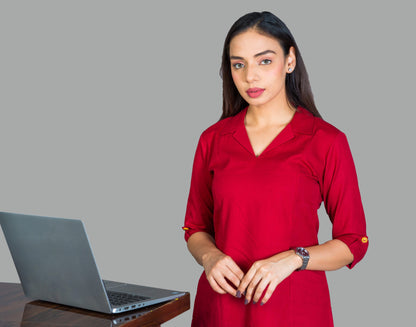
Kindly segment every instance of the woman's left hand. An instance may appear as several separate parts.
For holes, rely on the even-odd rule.
[[[291,251],[282,252],[272,257],[262,260],[256,261],[245,275],[242,280],[238,288],[241,294],[245,294],[245,303],[248,304],[252,299],[254,304],[259,301],[265,289],[268,288],[262,299],[261,305],[265,304],[271,296],[279,283],[289,276],[297,269],[301,266],[302,262],[300,257],[296,255],[292,249]]]

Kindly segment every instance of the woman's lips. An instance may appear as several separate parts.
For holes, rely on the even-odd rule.
[[[246,92],[250,98],[256,98],[260,96],[265,90],[266,89],[258,88],[251,88],[246,91]]]

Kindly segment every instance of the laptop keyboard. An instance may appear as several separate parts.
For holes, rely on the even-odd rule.
[[[131,294],[112,291],[107,291],[107,293],[109,300],[112,305],[117,306],[133,303],[145,300],[150,299],[149,297],[140,296]]]

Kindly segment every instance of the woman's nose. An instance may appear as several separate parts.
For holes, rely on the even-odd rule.
[[[254,65],[248,65],[246,68],[246,78],[247,82],[251,82],[256,81],[259,79],[258,72],[258,67]]]

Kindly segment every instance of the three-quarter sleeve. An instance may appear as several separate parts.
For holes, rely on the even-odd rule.
[[[212,183],[212,175],[209,170],[207,161],[209,149],[207,144],[203,140],[203,134],[199,140],[195,154],[192,173],[190,189],[187,203],[184,226],[182,228],[185,232],[185,240],[188,241],[189,237],[196,232],[202,231],[213,235],[214,233],[212,217],[213,215],[213,201],[211,189]]]
[[[348,265],[351,270],[364,256],[368,248],[368,238],[366,234],[366,225],[364,212],[361,199],[355,167],[346,136],[340,132],[335,138],[333,143],[327,154],[325,164],[322,185],[322,195],[325,205],[326,210],[333,224],[333,229],[332,233],[333,239],[337,239],[342,241],[348,246],[354,257],[353,262]]]

